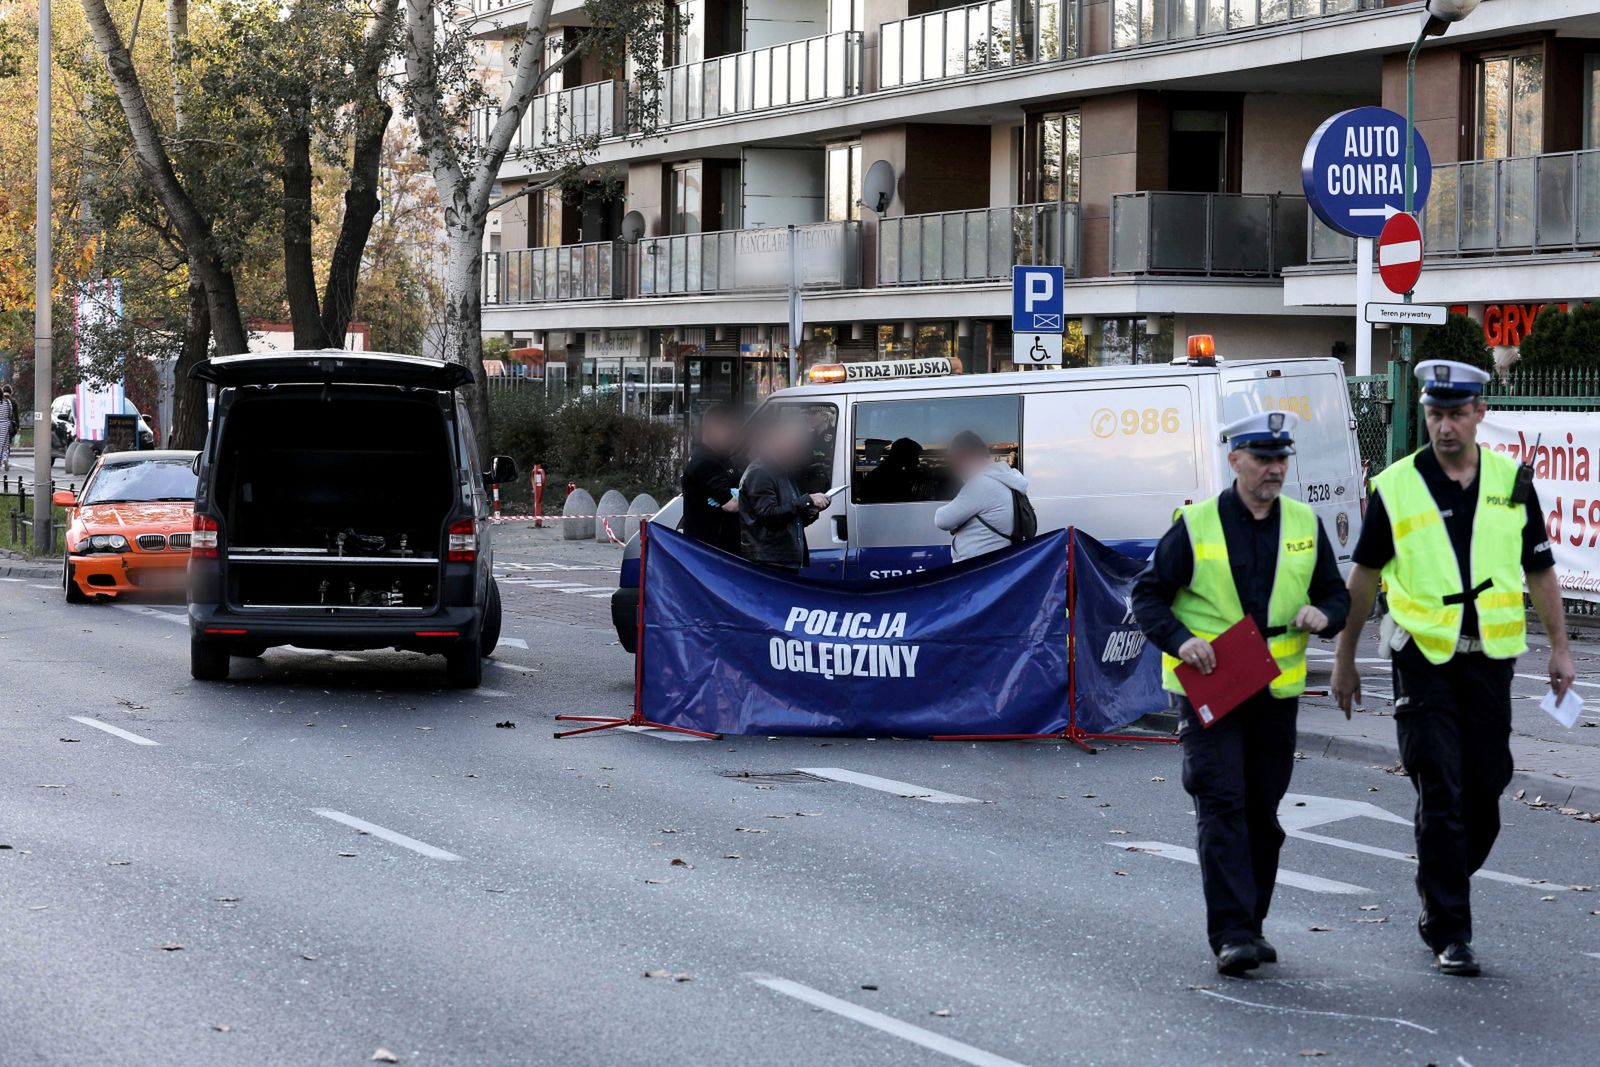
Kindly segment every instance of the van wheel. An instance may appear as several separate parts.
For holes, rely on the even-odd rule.
[[[498,643],[502,627],[502,605],[497,583],[491,578],[487,600],[480,628],[480,650],[483,657],[492,656]]]
[[[454,688],[479,688],[482,678],[482,661],[477,644],[464,642],[446,652],[446,669],[448,684]]]
[[[86,604],[91,602],[92,598],[84,594],[75,579],[74,568],[68,559],[64,556],[63,566],[65,602],[69,604]]]
[[[212,681],[222,681],[227,679],[230,666],[230,657],[227,648],[218,644],[191,637],[190,653],[191,657],[191,677],[197,680]]]

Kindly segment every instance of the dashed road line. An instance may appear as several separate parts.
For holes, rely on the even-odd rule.
[[[1369,894],[1372,890],[1348,883],[1285,869],[1280,867],[1276,879],[1277,884],[1291,886],[1313,892],[1344,895]],[[1159,856],[1198,866],[1198,856],[1194,849],[1153,841],[1129,842],[1112,841],[1105,844],[1122,850]]]
[[[498,668],[519,673],[528,674],[540,673],[539,669],[509,663],[496,659],[490,659],[489,664]]]
[[[160,742],[153,740],[109,724],[104,723],[86,716],[68,716],[73,720],[87,726],[100,730],[138,745],[149,746],[160,746]]]
[[[498,641],[498,644],[527,651],[529,648],[527,640],[519,638],[501,636]]]
[[[1540,682],[1548,686],[1550,681],[1549,677],[1520,672],[1515,674],[1515,677]],[[1597,683],[1575,680],[1571,683],[1575,686],[1600,689],[1600,683]],[[1542,700],[1542,694],[1537,698]]]
[[[336,810],[328,809],[311,809],[313,813],[431,858],[446,861],[460,861],[462,857],[421,841]]]
[[[1397,851],[1308,832],[1304,830],[1286,828],[1287,836],[1316,843],[1328,845],[1377,857],[1397,860],[1414,865],[1418,862],[1414,856]],[[1485,880],[1540,889],[1546,891],[1568,891],[1566,886],[1480,868],[1473,876]]]
[[[661,730],[650,727],[626,725],[618,728],[660,740],[675,742],[705,742],[709,739],[681,733],[675,731]]]
[[[904,798],[922,800],[930,803],[945,804],[981,803],[978,799],[922,787],[904,782],[861,773],[839,768],[822,767],[818,768],[795,768],[799,771],[833,781],[857,785]]]
[[[991,1053],[951,1038],[841,999],[797,982],[764,974],[752,973],[745,976],[754,983],[817,1008],[870,1027],[975,1067],[1025,1067],[1017,1061]]]

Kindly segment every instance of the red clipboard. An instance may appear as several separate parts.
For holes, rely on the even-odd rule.
[[[1247,616],[1211,642],[1217,664],[1216,669],[1208,676],[1186,663],[1179,664],[1175,672],[1202,726],[1208,728],[1246,701],[1266,688],[1281,673],[1267,643],[1251,617]]]

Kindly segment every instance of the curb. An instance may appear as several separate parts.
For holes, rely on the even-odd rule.
[[[1369,738],[1352,738],[1308,729],[1302,724],[1298,731],[1298,744],[1304,753],[1350,762],[1399,764],[1400,755],[1397,743]],[[1590,812],[1600,811],[1600,786],[1576,784],[1571,780],[1528,771],[1516,771],[1507,789],[1507,796],[1523,789],[1529,798],[1542,799],[1551,808],[1573,807]],[[1176,713],[1164,711],[1144,716],[1134,725],[1154,731],[1169,734],[1176,731],[1178,720]]]
[[[26,556],[6,550],[0,550],[0,577],[37,578],[59,579],[61,575],[61,567],[59,562],[52,559],[48,561]]]

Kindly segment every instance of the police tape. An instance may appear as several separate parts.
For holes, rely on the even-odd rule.
[[[509,522],[518,521],[522,522],[533,521],[550,522],[562,520],[600,520],[638,518],[649,520],[654,518],[655,513],[648,515],[631,515],[627,513],[606,513],[608,514],[576,515],[516,515],[504,514],[495,517],[492,521]]]

